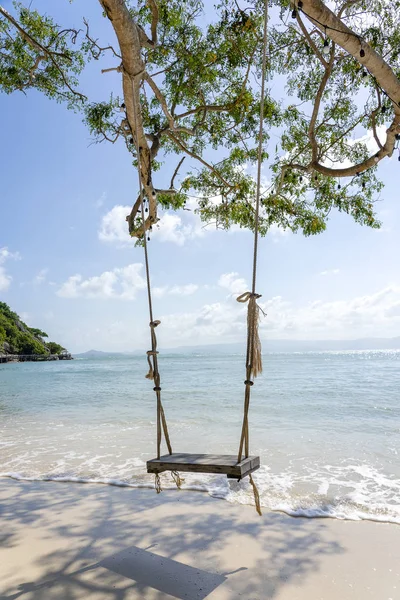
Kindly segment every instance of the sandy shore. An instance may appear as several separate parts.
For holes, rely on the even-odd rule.
[[[398,600],[400,596],[400,527],[381,523],[340,521],[328,519],[296,519],[277,513],[267,513],[261,519],[251,507],[234,505],[200,493],[171,491],[156,495],[153,491],[94,485],[19,482],[0,478],[0,598],[30,600],[120,600],[143,599],[231,600],[240,598],[246,600]]]

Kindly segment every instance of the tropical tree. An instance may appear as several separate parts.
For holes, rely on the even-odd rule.
[[[37,328],[33,328],[29,327],[28,329],[31,334],[40,339],[41,338],[48,338],[48,334],[41,330]]]
[[[34,88],[80,112],[97,142],[124,143],[135,167],[140,161],[140,177],[146,209],[142,220],[140,193],[127,219],[131,235],[140,238],[159,221],[158,208],[181,209],[189,196],[197,196],[200,218],[226,228],[234,224],[250,228],[254,227],[254,200],[255,184],[252,170],[257,158],[261,60],[264,0],[216,0],[214,13],[199,0],[99,0],[99,6],[115,32],[115,46],[100,42],[85,20],[82,30],[72,29],[30,8],[30,4],[15,3],[13,15],[0,5],[0,89],[8,93]],[[271,84],[265,101],[264,156],[270,169],[262,194],[261,234],[265,234],[273,224],[311,235],[324,230],[332,208],[349,213],[359,223],[379,228],[373,206],[383,186],[377,175],[378,164],[393,153],[400,138],[400,2],[383,0],[334,0],[328,4],[320,0],[269,0],[268,77]],[[79,89],[79,77],[89,59],[102,62],[102,72],[117,71],[121,78],[121,95],[94,102]],[[169,188],[159,187],[157,172],[164,160],[172,167]],[[274,86],[282,81],[286,93],[273,94]],[[373,151],[363,135],[369,132],[376,145]]]
[[[50,352],[50,354],[61,354],[64,350],[65,352],[65,348],[59,344],[54,342],[47,342],[46,346]]]

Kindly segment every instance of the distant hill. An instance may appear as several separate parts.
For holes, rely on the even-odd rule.
[[[54,342],[47,341],[48,335],[43,331],[39,329],[30,327],[24,323],[20,317],[14,312],[10,308],[6,303],[0,301],[0,355],[51,355],[60,354],[65,351],[64,347]]]
[[[355,340],[262,340],[263,352],[292,352],[325,351],[368,350],[387,350],[400,349],[400,336],[392,338],[367,338]],[[243,343],[220,344],[216,344],[197,346],[181,346],[173,348],[161,348],[161,351],[168,354],[180,354],[184,353],[195,354],[243,354],[246,348],[244,339]],[[80,354],[76,354],[73,356],[91,358],[111,356],[125,356],[143,354],[145,350],[139,350],[128,353],[105,352],[93,350]]]
[[[371,350],[400,349],[400,337],[393,338],[369,338],[354,340],[274,340],[272,339],[262,340],[262,346],[263,352],[296,352],[321,351]],[[244,353],[246,349],[246,343],[244,339],[243,343],[206,345],[202,346],[183,346],[170,349],[165,349],[164,352],[173,353],[219,353],[224,354],[229,353],[233,354],[240,353]]]

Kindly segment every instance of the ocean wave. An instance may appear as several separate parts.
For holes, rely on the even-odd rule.
[[[324,470],[331,476],[323,478],[319,471],[319,482],[312,471],[299,482],[298,475],[288,472],[273,474],[268,467],[263,467],[253,475],[260,492],[261,506],[266,510],[284,513],[292,517],[313,518],[328,518],[357,521],[364,520],[400,524],[400,480],[390,479],[367,465],[350,465],[339,467],[327,465]],[[30,475],[24,472],[0,472],[0,477],[23,481],[93,484],[107,485],[125,488],[154,489],[153,477],[142,470],[144,463],[139,459],[135,459],[137,466],[142,463],[141,472],[131,477],[116,478],[94,474],[89,476],[70,473],[58,473]],[[239,482],[224,477],[184,473],[183,491],[201,492],[233,504],[250,505],[254,503],[252,488],[246,479]],[[173,490],[177,488],[168,473],[163,473],[161,477],[163,491]],[[336,490],[340,486],[341,494],[329,495],[329,491],[333,486]],[[360,481],[350,480],[348,475],[358,473]],[[314,483],[315,491],[312,491],[311,479]],[[307,491],[299,489],[308,487]]]

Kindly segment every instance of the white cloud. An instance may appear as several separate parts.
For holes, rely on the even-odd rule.
[[[366,134],[358,138],[352,139],[348,139],[347,142],[350,146],[352,146],[358,143],[362,143],[365,144],[369,155],[371,156],[379,151],[379,147],[376,141],[372,130],[369,130]],[[328,158],[322,163],[328,167],[337,169],[344,168],[348,168],[354,165],[354,163],[347,159],[341,162],[333,161]],[[383,145],[386,140],[386,127],[383,125],[377,127],[377,135]]]
[[[48,268],[42,268],[35,277],[34,279],[34,283],[38,285],[39,285],[45,281],[47,276],[48,270]]]
[[[10,286],[12,278],[6,271],[5,267],[3,266],[5,262],[11,259],[20,260],[21,256],[20,256],[19,252],[11,253],[6,246],[0,249],[0,291],[6,291]]]
[[[400,336],[400,285],[391,285],[377,292],[347,300],[339,300],[328,302],[314,301],[299,307],[279,296],[260,303],[267,316],[261,319],[260,326],[261,338],[310,340],[325,339],[348,339],[373,336]],[[169,341],[178,345],[184,343],[193,344],[243,341],[246,331],[246,306],[236,303],[233,296],[223,302],[205,305],[199,310],[182,314],[174,314],[161,317]],[[236,280],[229,275],[223,279],[229,287],[229,282]]]
[[[179,246],[183,246],[187,241],[196,239],[217,231],[215,224],[204,224],[201,220],[198,214],[194,212],[197,207],[197,200],[194,198],[188,198],[186,205],[187,210],[182,211],[178,213],[168,211],[160,214],[160,219],[157,224],[153,226],[153,230],[150,235],[152,239],[162,242],[168,242],[173,243]],[[98,236],[101,241],[119,246],[132,245],[137,241],[129,236],[126,220],[126,216],[130,213],[131,207],[128,206],[116,205],[107,213],[102,218],[98,232]],[[288,234],[289,232],[275,226],[270,227],[270,234],[274,237],[280,237]],[[247,230],[237,225],[233,224],[228,232],[234,233]],[[218,197],[214,197],[213,203],[218,203]]]
[[[400,335],[400,284],[395,284],[369,294],[348,299],[339,299],[331,302],[313,301],[301,305],[277,296],[260,303],[267,316],[260,321],[260,334],[263,341],[270,339],[302,340],[353,339],[369,337],[392,337]],[[247,325],[246,324],[247,306],[236,302],[235,297],[229,297],[220,302],[211,302],[195,309],[191,308],[185,312],[156,315],[162,322],[160,342],[164,348],[172,346],[238,342],[245,346]],[[117,318],[109,311],[104,314],[101,325],[86,323],[84,328],[72,326],[57,336],[61,339],[66,339],[65,344],[83,349],[93,347],[108,350],[131,350],[141,347],[148,347],[148,329],[143,318],[130,312]],[[135,330],[135,340],[133,343],[131,332]],[[215,294],[215,285],[210,291],[211,295]]]
[[[166,212],[162,216],[157,224],[153,229],[153,238],[163,242],[171,242],[180,246],[184,245],[187,240],[202,237],[205,233],[200,220],[198,216],[190,214],[190,217],[185,215],[185,220],[179,215],[174,213]]]
[[[12,279],[12,277],[6,273],[4,267],[0,266],[0,291],[6,291],[9,287],[11,283]]]
[[[7,261],[5,260],[11,259],[20,260],[21,258],[19,252],[15,252],[13,253],[9,251],[7,247],[2,247],[4,248],[0,248],[0,264],[2,264]]]
[[[238,295],[242,294],[248,290],[248,285],[245,279],[240,277],[237,272],[232,272],[230,273],[222,274],[218,281],[218,285],[224,289],[227,289],[231,295]]]
[[[110,243],[114,243],[119,245],[134,244],[134,240],[129,236],[127,223],[126,222],[126,217],[130,212],[131,208],[128,206],[116,205],[107,213],[103,216],[98,234],[99,239],[104,242]]]
[[[321,276],[336,275],[337,275],[340,273],[340,269],[336,268],[328,270],[325,270],[321,272],[320,273]]]
[[[163,213],[160,219],[153,229],[151,237],[161,242],[169,242],[174,243],[180,246],[184,245],[187,240],[199,237],[205,234],[201,222],[198,216],[189,211],[185,211],[183,217],[176,213],[168,212]],[[110,211],[103,216],[98,234],[99,239],[104,242],[113,243],[119,245],[135,244],[135,240],[129,236],[126,220],[126,216],[130,213],[131,207],[118,205],[113,207]]]
[[[262,328],[274,337],[280,336],[301,339],[316,339],[326,337],[335,339],[381,335],[395,336],[400,334],[400,285],[391,285],[377,292],[347,300],[339,300],[328,302],[315,301],[299,308],[277,296],[261,306],[268,314],[268,319],[262,322]]]
[[[371,155],[379,151],[379,147],[374,136],[372,130],[369,130],[365,135],[349,142],[350,145],[354,145],[356,143],[365,143],[369,153]],[[386,131],[386,125],[381,125],[376,128],[376,132],[379,140],[380,140],[382,145],[384,145],[387,136]]]
[[[186,284],[188,285],[177,286],[179,285],[171,286],[155,287],[153,290],[153,295],[156,297],[162,297],[166,295],[173,295],[188,296],[194,294],[199,288],[199,286],[195,284]]]
[[[161,317],[166,336],[168,336],[171,343],[185,344],[221,343],[240,340],[240,334],[245,335],[246,325],[246,311],[245,306],[232,301],[219,302],[211,304],[207,304],[197,311],[180,314],[174,314],[166,315]]]
[[[135,263],[122,268],[116,268],[111,271],[106,271],[99,275],[85,279],[79,274],[70,277],[60,288],[57,292],[57,295],[67,298],[97,298],[134,299],[138,291],[144,289],[146,285],[145,278],[140,274],[144,266],[139,263]]]

